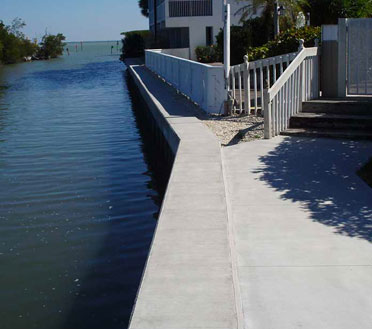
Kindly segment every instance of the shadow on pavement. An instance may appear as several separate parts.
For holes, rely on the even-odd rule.
[[[361,179],[357,176],[356,172],[368,159],[372,154],[372,143],[341,140],[297,138],[287,138],[272,151],[259,159],[263,166],[258,169],[257,173],[261,174],[260,179],[268,184],[277,191],[282,192],[281,198],[301,202],[310,210],[313,221],[334,227],[336,233],[352,237],[357,237],[372,242],[372,189]]]

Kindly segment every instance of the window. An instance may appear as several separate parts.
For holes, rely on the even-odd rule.
[[[169,17],[182,17],[203,16],[213,16],[212,4],[212,0],[169,0]]]
[[[189,48],[189,28],[165,28],[161,30],[160,31],[160,37],[161,47],[164,48]]]
[[[211,46],[213,43],[213,27],[207,26],[206,29],[206,44],[207,46]]]

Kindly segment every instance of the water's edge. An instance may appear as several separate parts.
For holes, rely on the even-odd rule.
[[[108,53],[110,43],[94,44],[85,45],[84,50],[55,60],[19,64],[0,69],[0,187],[0,232],[3,238],[0,244],[0,329],[41,329],[102,328],[113,329],[127,327],[150,248],[174,160],[174,155],[130,78],[125,66]]]

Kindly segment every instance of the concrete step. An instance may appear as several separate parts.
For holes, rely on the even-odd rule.
[[[310,137],[319,137],[332,138],[343,139],[364,140],[372,140],[372,131],[368,131],[350,130],[346,129],[342,130],[317,129],[305,128],[290,128],[280,134],[286,136]]]
[[[334,114],[357,115],[372,115],[372,98],[361,98],[357,98],[335,99],[321,99],[304,102],[302,108],[302,113],[323,113]]]
[[[372,131],[372,115],[352,115],[340,114],[318,113],[313,113],[308,112],[304,113],[300,113],[291,117],[290,120],[290,128],[321,128],[334,129],[363,130]]]

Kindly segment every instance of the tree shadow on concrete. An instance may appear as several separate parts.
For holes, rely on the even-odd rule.
[[[309,209],[313,220],[326,225],[334,227],[336,233],[351,237],[362,238],[372,243],[372,189],[362,180],[357,176],[356,172],[368,159],[372,153],[372,143],[341,140],[298,138],[287,138],[272,151],[259,159],[263,166],[256,171],[261,174],[260,179],[282,194],[281,198],[300,202]]]

